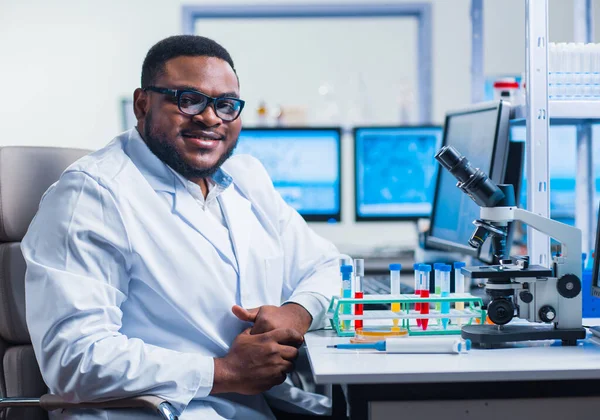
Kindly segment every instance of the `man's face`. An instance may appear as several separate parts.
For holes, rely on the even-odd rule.
[[[212,175],[231,155],[237,143],[242,124],[240,117],[231,122],[222,121],[215,113],[214,106],[208,105],[203,112],[195,116],[186,115],[179,110],[176,98],[159,93],[137,89],[134,95],[134,106],[140,132],[148,146],[159,158],[188,179],[195,181]],[[212,97],[227,96],[239,97],[239,85],[235,73],[226,61],[213,57],[197,56],[199,57],[177,57],[166,62],[163,73],[155,80],[153,85],[160,88],[196,90]]]

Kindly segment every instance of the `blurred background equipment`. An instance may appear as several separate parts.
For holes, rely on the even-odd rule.
[[[295,209],[308,221],[340,222],[341,218],[341,130],[337,128],[292,128],[288,127],[274,128],[254,128],[246,127],[242,130],[236,150],[236,154],[248,154],[257,158],[264,165],[272,180],[275,187],[289,205]]]
[[[355,175],[356,221],[395,220],[410,220],[430,217],[436,175],[438,166],[433,157],[435,152],[441,143],[442,128],[438,126],[409,126],[381,127],[354,127]]]

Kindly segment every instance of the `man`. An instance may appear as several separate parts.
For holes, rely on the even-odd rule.
[[[338,291],[338,250],[310,230],[298,214],[281,199],[261,164],[249,156],[232,156],[241,129],[239,83],[230,54],[216,42],[199,36],[174,36],[153,45],[143,63],[141,87],[133,92],[137,128],[120,135],[104,148],[81,159],[66,170],[46,194],[21,246],[27,263],[26,287],[27,323],[43,377],[51,391],[78,402],[150,394],[166,398],[181,415],[180,419],[273,418],[265,397],[276,405],[290,403],[315,413],[326,412],[328,399],[292,388],[287,378],[307,329],[322,327],[329,297]],[[72,411],[55,414],[56,418],[83,419],[153,418],[146,414],[121,411]]]

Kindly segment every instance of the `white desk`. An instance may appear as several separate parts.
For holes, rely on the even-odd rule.
[[[432,401],[463,400],[456,408],[457,418],[464,418],[465,410],[475,416],[478,408],[487,420],[493,419],[495,411],[510,410],[510,415],[505,411],[500,418],[513,420],[520,417],[514,411],[515,398],[537,398],[528,407],[522,399],[520,413],[524,415],[535,408],[535,418],[560,418],[565,414],[554,406],[560,396],[560,408],[564,410],[587,410],[597,417],[600,412],[600,340],[590,337],[573,347],[561,346],[551,341],[514,344],[501,349],[472,349],[469,353],[457,355],[443,354],[436,355],[390,354],[367,350],[340,350],[326,347],[332,344],[348,342],[348,338],[338,338],[333,331],[316,331],[307,334],[305,338],[314,379],[319,384],[342,384],[350,409],[351,419],[375,418],[374,412],[378,410],[382,418],[406,408],[415,409],[422,413],[435,406]],[[445,420],[455,418],[448,412],[449,403],[438,406],[439,411],[431,411],[432,418],[440,412]],[[372,406],[374,401],[404,401],[388,408],[384,405]],[[541,401],[548,413],[538,410]],[[422,406],[405,405],[420,401]],[[492,402],[497,410],[489,408]],[[587,417],[570,416],[574,419]],[[426,415],[420,419],[429,419]]]

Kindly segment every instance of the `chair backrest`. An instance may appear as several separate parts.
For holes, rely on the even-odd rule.
[[[38,397],[47,392],[32,348],[25,317],[25,293],[24,280],[26,265],[20,250],[20,243],[38,208],[41,197],[48,187],[58,180],[61,174],[69,165],[90,152],[89,150],[46,147],[30,147],[13,146],[0,148],[0,361],[0,397]],[[47,419],[47,415],[43,410],[36,408],[8,409],[0,414],[0,420],[27,419]]]

